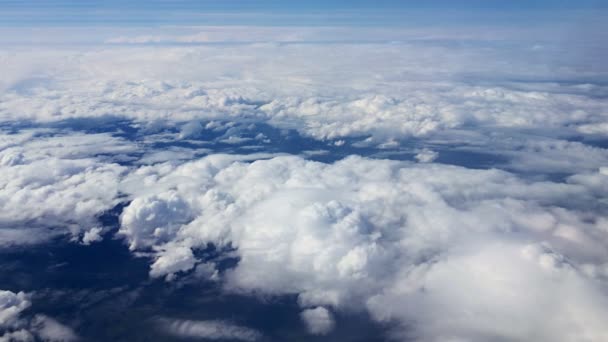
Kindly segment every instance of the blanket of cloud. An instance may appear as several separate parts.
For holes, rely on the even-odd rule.
[[[554,27],[528,27],[439,29],[306,27],[177,27],[79,32],[74,41],[58,42],[62,34],[73,37],[69,28],[56,28],[19,39],[4,34],[0,44],[0,252],[12,255],[48,249],[66,239],[84,250],[115,243],[145,263],[145,280],[119,282],[135,263],[115,263],[99,274],[83,272],[91,299],[60,312],[40,304],[63,298],[55,285],[11,278],[10,274],[28,274],[26,261],[0,262],[0,286],[0,340],[73,340],[90,333],[88,318],[76,316],[110,296],[137,298],[156,285],[158,298],[198,282],[218,290],[213,295],[250,297],[272,306],[272,298],[288,298],[306,338],[338,340],[349,318],[364,317],[383,332],[379,339],[411,341],[608,341],[608,123],[608,54],[605,31],[583,26],[578,34],[556,34]],[[120,297],[120,305],[138,307],[167,340],[185,338],[244,341],[302,339],[302,335],[264,330],[270,326],[249,324],[255,307],[229,306],[235,315],[188,314],[188,310],[167,309]],[[78,277],[66,264],[82,262],[72,258],[45,268],[63,286]],[[103,335],[119,340],[127,335]]]

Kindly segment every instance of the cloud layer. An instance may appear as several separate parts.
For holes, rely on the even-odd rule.
[[[492,31],[493,41],[476,29],[470,28],[459,33],[444,30],[425,37],[419,32],[404,33],[404,40],[389,42],[377,38],[386,35],[384,31],[368,33],[377,37],[366,45],[358,41],[321,44],[309,38],[297,44],[261,43],[190,46],[103,45],[87,49],[77,46],[72,49],[41,49],[30,53],[10,50],[0,55],[15,69],[7,79],[0,103],[0,119],[7,120],[57,121],[73,118],[111,116],[132,118],[144,122],[157,120],[184,121],[230,117],[236,120],[251,120],[267,122],[281,128],[294,128],[305,134],[321,139],[335,139],[347,137],[371,137],[374,144],[411,137],[422,137],[452,129],[476,130],[489,128],[552,129],[562,133],[595,135],[604,133],[608,115],[608,109],[603,99],[607,93],[606,86],[601,80],[608,72],[602,58],[608,54],[594,35],[558,42],[546,31],[525,34],[508,31]],[[214,32],[251,34],[255,29],[238,27],[230,29],[207,28]],[[270,33],[283,34],[280,29],[264,28],[264,36]],[[581,44],[590,52],[581,55],[570,52],[582,49]],[[465,46],[454,45],[467,38]]]
[[[601,322],[608,318],[605,276],[608,255],[604,247],[608,241],[606,217],[596,210],[607,188],[589,188],[590,182],[606,183],[606,174],[599,172],[571,177],[566,183],[530,182],[497,170],[476,170],[436,164],[415,164],[351,157],[333,164],[312,162],[296,157],[280,157],[246,163],[233,156],[215,155],[176,167],[165,164],[141,168],[130,177],[144,181],[144,190],[131,188],[134,199],[123,212],[121,232],[135,250],[155,250],[156,255],[150,274],[155,277],[191,270],[199,261],[192,250],[204,248],[208,244],[234,247],[240,260],[236,268],[225,271],[222,277],[227,291],[297,294],[305,321],[312,333],[326,333],[334,323],[326,310],[366,310],[379,322],[399,322],[406,337],[424,340],[442,340],[450,338],[523,340],[533,335],[543,340],[565,340],[586,335],[591,340],[602,340],[608,332]],[[132,186],[135,181],[128,178],[125,182]]]
[[[30,235],[41,237],[68,232],[77,239],[82,232],[95,229],[98,223],[95,216],[118,203],[118,182],[126,168],[98,157],[103,152],[117,154],[130,150],[126,143],[107,135],[81,135],[40,136],[34,131],[15,134],[7,134],[0,136],[3,146],[0,146],[0,229],[0,245],[8,245],[20,242],[19,235],[24,233],[23,229],[59,228],[59,231],[40,230]]]
[[[606,45],[594,35],[561,41],[540,31],[526,36],[514,31],[433,32],[428,36],[372,30],[365,42],[347,29],[261,28],[247,32],[248,42],[235,42],[247,28],[190,28],[190,35],[132,35],[111,39],[103,45],[25,48],[11,45],[0,56],[0,135],[0,248],[39,243],[61,235],[86,245],[94,244],[110,233],[99,217],[123,204],[117,234],[135,255],[149,257],[149,277],[162,281],[210,281],[227,293],[262,296],[291,296],[296,297],[302,326],[311,334],[329,338],[343,315],[362,313],[386,328],[395,339],[423,341],[544,341],[608,341],[608,201],[608,157],[605,140],[608,124]],[[0,290],[0,340],[74,340],[77,334],[48,316],[29,314],[29,295]],[[262,332],[226,321],[160,318],[164,331],[178,337],[253,341],[264,338]],[[326,31],[346,40],[332,41],[331,34],[315,42]],[[326,156],[326,162],[311,161],[314,156]]]

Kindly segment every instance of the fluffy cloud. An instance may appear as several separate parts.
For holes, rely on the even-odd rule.
[[[530,182],[498,170],[476,170],[436,164],[416,164],[351,157],[333,164],[324,164],[293,157],[279,157],[251,162],[240,162],[238,156],[214,155],[179,166],[161,164],[142,168],[125,180],[126,185],[137,179],[144,180],[145,187],[128,187],[135,199],[123,214],[121,231],[134,249],[155,250],[157,256],[151,271],[152,276],[169,275],[190,270],[199,262],[189,249],[203,248],[209,243],[234,247],[240,259],[236,267],[223,273],[225,290],[274,294],[298,294],[298,302],[306,310],[302,315],[314,334],[330,331],[331,316],[320,305],[338,310],[368,310],[377,321],[397,321],[412,338],[423,340],[501,338],[507,340],[519,340],[534,336],[543,339],[566,339],[584,335],[595,341],[605,339],[607,331],[599,322],[608,318],[604,303],[608,298],[602,289],[606,284],[601,271],[608,262],[606,249],[608,219],[593,209],[607,190],[587,187],[594,182],[606,182],[604,173],[597,172],[569,178],[566,183]],[[551,316],[544,312],[547,305],[552,306]],[[477,323],[492,319],[495,325]],[[466,300],[473,292],[476,300]]]
[[[420,162],[425,163],[433,162],[438,156],[438,153],[429,149],[424,149],[420,151],[415,155],[415,159]]]
[[[114,144],[110,136],[103,135],[74,135],[47,137],[38,137],[34,132],[3,135],[0,140],[4,146],[0,146],[0,227],[0,244],[23,243],[42,240],[42,236],[70,233],[77,239],[82,232],[97,228],[96,215],[118,204],[118,184],[120,176],[125,172],[126,168],[113,163],[104,162],[103,158],[94,157],[99,153],[110,152],[119,154],[123,151],[131,151],[127,144],[118,140]],[[62,229],[53,231],[45,229],[58,227]],[[94,237],[89,233],[87,241]]]
[[[315,307],[317,308],[304,310],[301,314],[302,319],[306,325],[308,331],[312,334],[319,335],[323,335],[329,333],[334,327],[335,323],[331,314],[328,310],[322,307]]]
[[[188,320],[166,319],[159,320],[167,333],[184,338],[191,338],[211,340],[228,340],[251,341],[255,341],[261,338],[262,334],[253,329],[237,325],[223,321],[196,321]]]
[[[22,292],[16,293],[9,291],[0,291],[0,327],[9,327],[17,324],[18,318],[21,312],[29,307],[31,303],[29,301],[26,294]]]
[[[43,315],[36,315],[32,320],[31,324],[31,328],[40,339],[44,341],[58,341],[65,342],[74,341],[78,339],[75,333],[69,327],[65,326],[53,319],[47,316]]]
[[[22,329],[16,331],[8,332],[0,336],[0,342],[29,342],[34,340],[34,338],[32,334],[26,330]]]
[[[400,337],[433,341],[458,340],[466,337],[470,340],[494,340],[517,341],[531,338],[541,341],[569,341],[578,340],[601,341],[608,337],[608,331],[603,323],[608,315],[606,293],[602,286],[587,277],[566,257],[553,250],[549,244],[535,243],[525,245],[520,243],[485,241],[475,246],[468,246],[450,254],[450,258],[441,258],[432,265],[418,265],[401,272],[395,284],[369,299],[367,305],[375,318],[384,321],[398,318],[403,324],[414,328],[408,331],[405,325]]]
[[[308,95],[309,91],[266,89],[229,85],[218,89],[216,85],[191,82],[148,81],[139,82],[113,81],[80,84],[78,91],[44,93],[26,96],[16,93],[8,93],[0,104],[0,117],[6,120],[33,120],[52,121],[86,117],[120,116],[141,121],[163,120],[188,121],[197,118],[211,119],[231,117],[240,120],[254,119],[268,122],[280,128],[294,128],[307,135],[321,139],[332,139],[372,135],[377,144],[406,137],[423,137],[433,133],[456,128],[469,127],[544,128],[548,126],[562,130],[572,126],[583,132],[592,132],[586,127],[607,120],[608,108],[602,100],[577,94],[559,94],[542,91],[531,92],[495,86],[490,88],[455,83],[449,90],[435,84],[417,85],[406,83],[401,86],[403,94],[368,86],[366,90],[336,94],[331,97],[323,95]]]
[[[602,96],[606,94],[606,86],[589,80],[590,75],[595,76],[607,72],[602,58],[606,53],[595,41],[589,42],[590,56],[598,56],[584,62],[568,54],[571,42],[557,45],[552,36],[536,36],[539,41],[548,43],[549,49],[531,49],[539,43],[520,32],[509,38],[515,42],[507,47],[496,41],[487,41],[480,32],[470,32],[472,42],[463,49],[449,44],[467,33],[439,32],[430,38],[388,43],[382,39],[373,44],[258,44],[176,47],[124,46],[39,50],[34,53],[9,51],[0,56],[25,71],[13,77],[0,97],[0,118],[5,121],[31,120],[44,122],[86,117],[125,117],[144,122],[156,120],[183,121],[232,117],[236,119],[264,121],[281,128],[294,128],[305,134],[321,139],[335,139],[357,136],[372,136],[375,144],[412,137],[424,137],[432,133],[458,128],[473,130],[483,128],[552,129],[571,133],[598,134],[606,123],[608,110]],[[217,34],[251,34],[252,28],[207,28]],[[282,30],[263,27],[264,35],[285,35]],[[50,64],[41,80],[39,64]],[[563,78],[564,82],[533,82]],[[494,36],[509,34],[505,32],[492,32]]]
[[[4,342],[23,341],[31,341],[38,340],[53,342],[62,342],[73,341],[78,339],[75,333],[68,327],[45,315],[37,315],[31,318],[24,315],[23,311],[30,307],[31,303],[28,295],[22,292],[15,293],[10,291],[6,291],[0,290],[0,332],[5,334],[0,335],[0,341]]]

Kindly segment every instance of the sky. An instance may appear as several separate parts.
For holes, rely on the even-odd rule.
[[[126,25],[174,24],[223,25],[249,24],[264,25],[372,25],[453,24],[477,23],[526,24],[531,25],[553,20],[575,20],[581,16],[581,12],[586,13],[587,20],[591,17],[599,19],[604,15],[608,5],[603,1],[587,0],[583,1],[555,0],[518,1],[476,0],[453,1],[441,0],[419,1],[395,1],[391,0],[369,1],[276,1],[272,0],[256,1],[239,0],[219,1],[215,0],[141,1],[131,1],[126,3],[122,1],[21,1],[3,0],[0,4],[2,25],[99,25],[108,23]]]
[[[241,1],[0,1],[0,341],[309,341],[582,341],[608,341],[608,87],[608,24],[605,1]]]

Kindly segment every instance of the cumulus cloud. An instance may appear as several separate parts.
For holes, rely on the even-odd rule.
[[[0,202],[2,206],[0,213],[0,221],[3,227],[28,226],[42,226],[46,227],[59,226],[67,227],[69,232],[77,236],[81,230],[95,227],[95,215],[111,207],[117,203],[117,179],[124,169],[116,164],[101,164],[89,159],[71,160],[49,158],[3,169],[0,180],[3,190],[0,194]]]
[[[425,163],[433,162],[438,156],[438,153],[432,150],[428,149],[424,149],[420,151],[415,155],[415,158],[418,162]]]
[[[31,328],[40,339],[44,341],[50,341],[65,342],[74,341],[78,339],[75,333],[69,327],[65,326],[53,319],[47,316],[43,315],[36,315],[32,320],[31,324]]]
[[[15,341],[31,341],[38,340],[52,342],[61,342],[74,341],[78,339],[77,335],[68,327],[45,315],[36,315],[32,318],[24,314],[24,310],[30,307],[31,303],[28,295],[23,292],[16,293],[9,291],[0,290],[0,333],[5,333],[0,336],[0,341],[12,342]]]
[[[100,241],[103,239],[101,235],[103,229],[99,227],[95,227],[85,232],[82,238],[82,243],[86,245],[88,245],[94,242]]]
[[[97,228],[96,215],[118,204],[118,183],[122,174],[126,172],[126,168],[114,163],[109,163],[95,155],[106,152],[119,153],[132,149],[124,142],[106,135],[62,135],[51,137],[44,136],[39,137],[40,132],[23,132],[18,134],[5,134],[0,137],[0,244],[16,244],[34,242],[56,234],[70,234],[75,238],[80,238],[81,232],[88,231],[86,241],[92,242],[95,237],[94,233]],[[56,227],[62,229],[53,231],[43,229]]]
[[[607,298],[601,287],[606,285],[600,271],[608,263],[606,217],[591,210],[605,194],[605,188],[590,190],[591,183],[605,180],[605,174],[597,172],[569,178],[566,183],[530,182],[498,170],[476,170],[437,164],[418,164],[353,157],[331,164],[312,162],[296,157],[279,157],[247,163],[235,156],[215,155],[178,166],[165,164],[142,168],[132,176],[146,181],[146,188],[130,188],[135,201],[123,213],[121,230],[134,249],[155,249],[157,257],[150,272],[154,277],[192,269],[199,262],[190,251],[210,244],[235,247],[240,263],[222,274],[225,290],[277,294],[298,294],[298,302],[303,308],[330,307],[336,310],[367,310],[377,321],[396,321],[405,328],[396,332],[421,340],[501,338],[507,340],[519,340],[534,336],[545,339],[585,336],[598,341],[605,337],[606,329],[598,323],[608,318],[604,303]],[[313,333],[324,333],[330,330],[332,320],[326,308],[304,310],[303,317]],[[147,212],[134,222],[130,217],[141,208],[140,202]],[[553,304],[553,315],[545,315],[543,306]],[[489,319],[496,320],[496,327],[477,323]],[[470,293],[478,294],[475,301],[466,301]],[[580,317],[594,317],[587,325]],[[180,203],[172,210],[169,203]],[[524,322],[543,322],[523,326]]]
[[[182,246],[174,246],[170,245],[163,246],[163,250],[157,254],[155,262],[151,265],[150,274],[152,277],[156,277],[166,275],[168,280],[172,279],[175,273],[192,269],[196,263],[196,260],[190,248]]]
[[[468,247],[436,262],[432,265],[420,265],[404,271],[394,285],[368,300],[367,304],[374,317],[384,321],[398,318],[405,326],[399,337],[430,341],[458,340],[464,338],[471,340],[494,340],[517,341],[531,338],[541,341],[565,341],[578,340],[601,341],[608,337],[608,330],[603,323],[608,313],[606,309],[607,298],[601,285],[592,281],[573,266],[568,258],[554,251],[548,244],[534,243],[527,245],[520,243],[483,241],[473,250]]]
[[[330,332],[334,328],[335,323],[331,314],[326,308],[321,307],[317,307],[313,309],[308,309],[301,312],[301,317],[305,324],[309,333],[317,335],[324,335]]]
[[[44,122],[86,117],[124,117],[146,122],[159,119],[187,123],[182,128],[181,137],[187,137],[200,130],[195,120],[232,117],[241,120],[264,121],[281,128],[294,128],[305,134],[321,139],[336,139],[371,136],[375,144],[412,137],[425,137],[430,134],[458,128],[472,130],[481,128],[552,129],[571,133],[596,134],[605,125],[608,111],[602,96],[607,90],[602,84],[588,81],[590,75],[606,73],[603,48],[590,41],[591,56],[599,56],[583,62],[559,51],[571,51],[569,44],[557,45],[551,42],[551,49],[530,51],[530,47],[538,44],[519,32],[510,37],[515,43],[506,47],[498,42],[480,38],[480,31],[469,34],[473,40],[465,49],[449,45],[464,35],[445,30],[430,37],[392,44],[380,39],[374,44],[251,44],[190,46],[186,47],[110,46],[93,49],[38,51],[34,54],[18,51],[19,60],[11,50],[2,55],[12,64],[28,66],[42,60],[56,66],[48,71],[45,82],[24,82],[34,76],[26,73],[16,79],[0,97],[0,119],[13,121],[28,120]],[[262,30],[265,36],[286,35],[282,28],[207,28],[217,35],[241,36]],[[554,36],[538,36],[541,41],[552,41]],[[554,79],[566,82],[533,82]],[[503,35],[509,32],[493,32],[493,36]],[[301,33],[302,28],[291,28]]]
[[[32,334],[26,330],[22,329],[16,331],[8,332],[0,336],[0,342],[27,342],[34,341],[34,338]]]
[[[224,321],[211,320],[207,321],[182,320],[176,319],[165,319],[160,320],[166,332],[172,335],[185,338],[192,338],[212,340],[228,340],[251,341],[255,341],[261,338],[262,334],[256,330]]]
[[[27,297],[27,295],[23,292],[14,293],[14,292],[1,290],[0,293],[0,327],[10,327],[15,325],[18,323],[18,319],[21,312],[28,308],[31,304]]]

